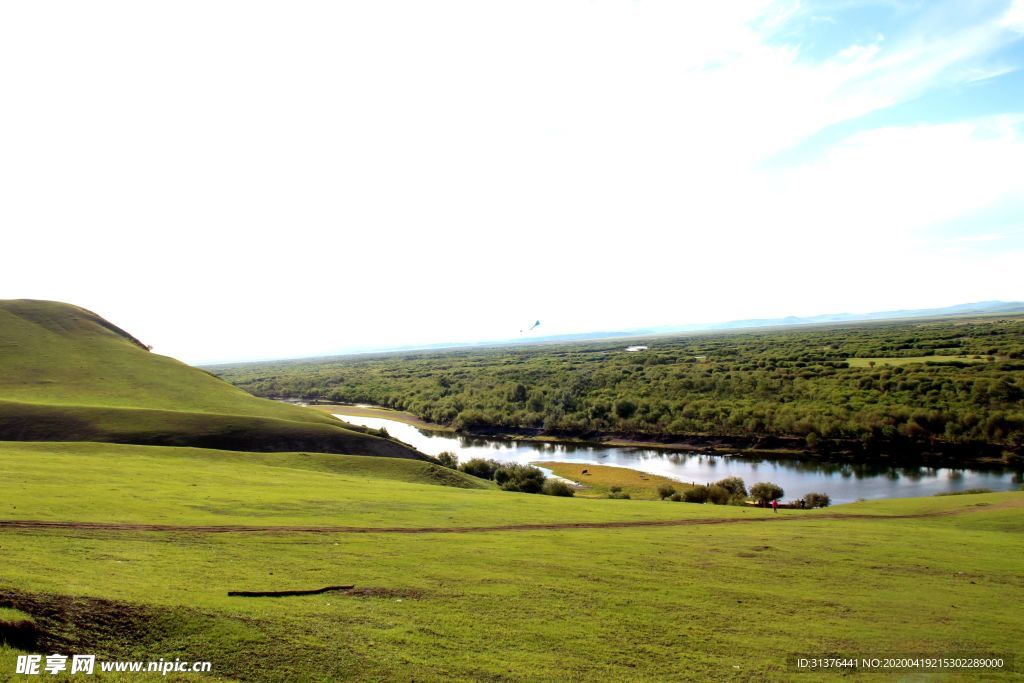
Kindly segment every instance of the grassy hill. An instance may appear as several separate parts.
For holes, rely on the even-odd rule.
[[[63,304],[15,301],[0,306],[0,679],[31,680],[39,676],[14,676],[15,659],[23,653],[94,653],[100,662],[114,660],[210,660],[212,673],[190,677],[99,673],[96,681],[175,680],[269,681],[404,680],[792,680],[796,656],[1002,656],[1005,668],[981,673],[994,681],[1023,675],[1020,558],[1024,552],[1024,492],[865,502],[808,512],[637,500],[564,498],[503,492],[490,483],[416,458],[371,455],[417,455],[397,443],[343,428],[327,414],[252,397],[210,375],[148,351],[133,337],[87,311]],[[290,591],[351,584],[354,590],[288,597],[236,597],[228,591]],[[980,672],[947,671],[947,679],[960,680]],[[858,671],[851,678],[878,678]]]
[[[435,486],[430,463],[367,457],[237,453],[133,445],[0,443],[0,548],[0,622],[32,619],[38,630],[38,652],[93,652],[101,658],[211,660],[215,680],[793,680],[795,656],[926,656],[1001,655],[1008,661],[1002,672],[983,672],[988,680],[1019,679],[1024,626],[1017,607],[1024,596],[1018,561],[1024,551],[1024,492],[864,502],[817,511],[779,511],[654,501],[562,498],[502,492],[467,477],[478,489]],[[353,592],[282,598],[229,598],[230,590],[293,590],[354,583]],[[28,647],[0,646],[0,677],[13,671],[15,656]],[[939,674],[941,680],[976,679],[978,671]],[[140,530],[131,524],[175,524],[176,530]],[[671,526],[610,526],[624,522],[672,522]],[[46,522],[70,522],[73,528],[46,528]],[[15,526],[10,520],[40,520],[35,526]],[[876,680],[878,675],[859,672],[850,678]],[[833,679],[819,671],[807,680]]]
[[[423,456],[393,441],[343,428],[334,418],[312,410],[255,397],[203,371],[151,352],[133,336],[89,311],[65,303],[25,300],[0,301],[0,440],[95,441],[201,447],[254,451],[310,450],[324,452],[414,458]]]

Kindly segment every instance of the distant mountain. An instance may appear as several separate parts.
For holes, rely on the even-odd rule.
[[[635,337],[675,333],[721,331],[758,328],[765,328],[838,323],[863,322],[920,318],[931,318],[972,315],[1024,313],[1024,302],[985,301],[930,309],[907,309],[857,314],[853,313],[834,313],[805,317],[789,316],[782,318],[750,319],[704,324],[671,325],[623,330],[570,334],[535,338],[528,341],[512,340],[482,344],[463,344],[443,346],[468,346],[516,344]]]
[[[1024,313],[1024,302],[985,301],[930,309],[908,309],[858,314],[844,313],[823,314],[809,317],[788,316],[783,318],[741,320],[704,324],[673,325],[565,334],[539,337],[484,341],[456,342],[353,349],[340,353],[314,357],[319,359],[358,355],[484,347],[499,347],[606,339],[629,338],[678,333],[723,331],[836,323],[867,322],[874,321],[993,314],[1013,314]],[[211,364],[204,366],[210,370],[267,361],[246,361],[243,362]],[[292,358],[280,360],[295,361],[304,361],[312,358]]]
[[[677,328],[670,328],[663,331],[670,331],[686,329],[722,330],[755,327],[770,327],[815,324],[913,318],[1010,313],[1024,313],[1024,302],[989,301],[955,305],[943,308],[923,309],[906,309],[859,314],[843,313],[822,314],[817,316],[803,317],[789,316],[784,318],[739,320],[699,327]]]

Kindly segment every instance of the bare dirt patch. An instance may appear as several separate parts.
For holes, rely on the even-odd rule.
[[[2,633],[3,638],[12,646],[27,650],[55,652],[80,651],[91,648],[99,652],[119,653],[124,652],[120,644],[126,642],[145,642],[161,631],[168,617],[164,611],[127,603],[95,598],[24,592],[13,590],[0,590],[0,606],[13,608],[32,616],[30,622],[19,622],[30,626],[9,625]]]

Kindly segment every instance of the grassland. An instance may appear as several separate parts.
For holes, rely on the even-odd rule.
[[[19,300],[0,302],[0,439],[19,440],[91,441],[171,445],[184,445],[245,450],[304,450],[417,458],[416,453],[393,442],[346,429],[328,415],[301,407],[254,397],[207,373],[151,352],[132,336],[89,311],[63,303]]]
[[[694,520],[691,526],[494,531],[481,533],[221,533],[19,529],[0,527],[0,607],[31,613],[54,651],[85,648],[107,657],[209,659],[224,680],[666,680],[789,680],[794,673],[786,659],[800,654],[953,653],[1020,654],[1024,623],[1016,606],[1024,596],[1018,561],[1024,549],[1024,492],[861,503],[815,512],[754,510],[653,501],[563,499],[472,488],[437,485],[427,463],[363,457],[264,454],[92,444],[3,444],[0,448],[4,494],[0,520],[37,519],[148,521],[173,520],[181,524],[356,525],[367,527],[417,527],[625,520]],[[226,591],[307,588],[354,582],[353,593],[287,598],[229,598]],[[0,647],[0,671],[11,672],[17,650]]]
[[[0,621],[15,622],[23,620],[31,620],[31,615],[12,608],[0,608]]]
[[[626,342],[592,341],[560,344],[397,353],[216,367],[210,370],[257,395],[380,405],[465,432],[677,443],[713,448],[801,451],[817,456],[867,459],[879,457],[952,465],[1024,458],[1024,318],[1020,315],[846,324],[821,327],[655,337],[639,341],[650,348],[639,353],[626,352]]]
[[[793,656],[960,655],[992,654],[1007,657],[1011,669],[992,678],[1024,676],[1024,621],[1016,607],[1024,596],[1018,563],[1024,549],[1024,492],[857,503],[820,511],[770,510],[649,500],[655,476],[587,465],[593,494],[615,484],[636,495],[633,500],[519,494],[424,460],[324,453],[297,446],[289,452],[245,452],[244,444],[266,440],[271,450],[302,443],[364,449],[387,441],[343,428],[328,414],[251,397],[206,374],[152,354],[131,336],[82,309],[38,302],[6,302],[0,309],[0,434],[25,440],[0,442],[0,678],[13,675],[15,657],[28,651],[97,654],[101,660],[210,660],[214,674],[161,680],[292,681],[385,680],[791,680]],[[354,583],[354,591],[284,598],[230,597],[228,591],[300,590]],[[95,681],[135,681],[138,675],[98,675]]]
[[[648,500],[660,500],[657,490],[660,485],[669,485],[680,491],[689,485],[670,478],[626,468],[598,465],[570,463],[558,461],[543,461],[533,463],[550,470],[556,475],[578,483],[583,487],[574,494],[580,497],[593,497],[602,498],[607,497],[613,487],[618,487],[622,493],[629,494],[631,499]]]

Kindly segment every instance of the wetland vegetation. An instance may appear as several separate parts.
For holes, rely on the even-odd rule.
[[[405,411],[427,421],[470,432],[547,434],[591,438],[614,437],[665,442],[716,443],[726,447],[791,449],[807,453],[907,456],[956,463],[1018,459],[1024,446],[1024,316],[982,317],[866,323],[650,338],[642,351],[629,352],[622,340],[385,354],[211,367],[216,374],[257,395],[330,402],[367,403]]]

